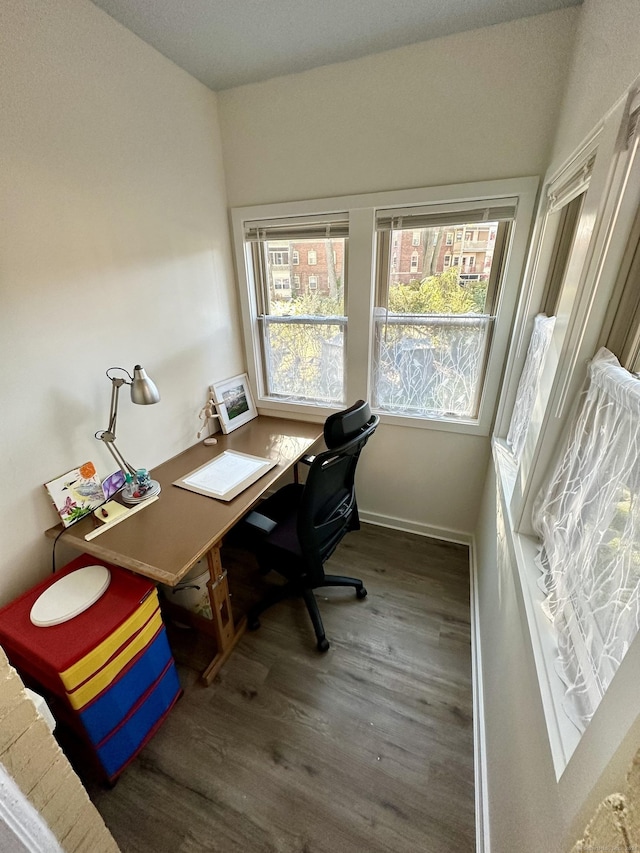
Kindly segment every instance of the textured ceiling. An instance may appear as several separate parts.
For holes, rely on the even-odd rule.
[[[213,90],[220,90],[379,52],[397,47],[579,4],[582,0],[398,0],[394,2],[387,0],[92,0],[96,5]]]

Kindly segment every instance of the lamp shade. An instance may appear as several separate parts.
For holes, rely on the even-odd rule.
[[[134,367],[134,373],[133,380],[131,384],[131,399],[133,403],[138,404],[147,405],[156,403],[160,401],[160,395],[156,385],[147,375],[145,371],[139,364]]]

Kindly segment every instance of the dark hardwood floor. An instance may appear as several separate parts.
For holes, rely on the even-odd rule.
[[[268,853],[471,853],[475,847],[468,549],[464,547],[364,524],[362,531],[348,535],[327,565],[327,571],[362,577],[370,595],[359,602],[351,590],[327,589],[317,594],[331,648],[324,656],[315,651],[315,638],[302,602],[284,602],[264,614],[260,630],[245,635],[218,677],[208,689],[197,683],[198,669],[207,659],[190,631],[173,627],[170,634],[185,693],[163,726],[111,790],[90,786],[90,795],[124,853]],[[246,590],[259,591],[264,582],[244,553],[231,547],[223,553],[235,602],[244,606]]]

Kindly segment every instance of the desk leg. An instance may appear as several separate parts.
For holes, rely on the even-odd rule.
[[[235,627],[232,613],[226,571],[223,571],[220,554],[220,548],[217,544],[206,554],[210,577],[207,583],[212,614],[212,632],[216,640],[217,652],[214,658],[201,677],[205,684],[209,685],[231,653],[246,628],[246,618],[242,618]]]

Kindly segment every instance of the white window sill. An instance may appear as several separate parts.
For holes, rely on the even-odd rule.
[[[476,421],[460,419],[432,418],[392,414],[371,409],[379,415],[381,424],[458,433],[470,435],[488,436],[488,429]],[[289,417],[315,421],[323,420],[334,412],[340,411],[343,407],[276,400],[264,397],[258,399],[257,406],[259,413],[263,415],[278,417]]]
[[[555,669],[557,650],[555,634],[551,624],[541,609],[544,595],[538,584],[540,573],[535,562],[538,546],[536,538],[515,531],[511,511],[511,501],[518,468],[514,463],[503,440],[495,439],[493,445],[493,454],[498,489],[512,564],[515,585],[521,596],[519,603],[523,610],[529,632],[556,779],[560,779],[582,735],[564,712],[565,687]]]

